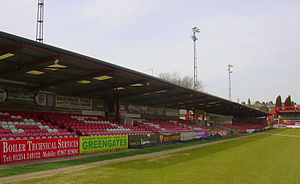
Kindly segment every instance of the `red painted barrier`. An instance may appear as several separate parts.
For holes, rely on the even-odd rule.
[[[56,139],[42,139],[20,140],[14,140],[0,141],[0,158],[1,156],[0,163],[2,164],[21,161],[33,160],[49,158],[63,157],[66,156],[79,155],[79,138],[58,138]]]

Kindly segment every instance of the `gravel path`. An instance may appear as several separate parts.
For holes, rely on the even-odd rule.
[[[64,168],[45,171],[31,173],[27,174],[12,176],[0,178],[0,182],[1,184],[14,182],[24,180],[52,176],[56,174],[69,173],[86,169],[93,167],[105,165],[119,162],[148,158],[153,157],[160,156],[172,153],[198,148],[210,145],[213,145],[221,143],[249,137],[255,135],[249,135],[247,136],[246,136],[235,138],[218,141],[213,142],[204,144],[190,146],[163,151],[151,153],[132,156],[121,158],[109,160],[102,161],[74,166]],[[86,156],[95,156],[93,155],[89,154],[87,155],[83,155]],[[53,159],[48,161],[48,162],[52,161],[53,163]],[[101,153],[104,154],[109,154],[107,153]],[[98,155],[102,155],[100,154],[98,153]]]

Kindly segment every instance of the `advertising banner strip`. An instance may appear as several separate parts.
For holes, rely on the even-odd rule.
[[[199,138],[205,138],[209,137],[210,133],[209,130],[200,130],[202,131],[197,131],[197,133],[196,137]]]
[[[116,135],[112,136],[96,136],[80,137],[80,153],[86,153],[99,152],[115,150],[126,149],[128,148],[128,135]]]
[[[1,157],[0,162],[6,164],[4,163],[9,163],[13,162],[33,160],[49,158],[64,157],[64,156],[79,155],[79,138],[59,138],[57,139],[41,139],[19,140],[14,140],[0,141],[0,155]]]
[[[68,108],[77,109],[92,109],[92,101],[91,99],[81,98],[74,97],[62,96],[56,96],[56,107]]]
[[[160,135],[160,140],[162,143],[165,142],[173,142],[180,141],[180,133],[173,133],[171,134],[164,134]]]
[[[128,135],[128,147],[130,148],[134,148],[143,146],[151,144],[156,144],[161,143],[160,139],[160,135],[158,134],[148,134],[144,135]]]
[[[8,90],[8,99],[11,100],[17,101],[21,101],[25,103],[34,103],[34,95],[35,97],[34,93],[33,93],[29,91],[18,90],[10,89],[12,90]]]

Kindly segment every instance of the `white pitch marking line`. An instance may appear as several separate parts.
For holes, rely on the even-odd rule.
[[[268,134],[271,135],[283,136],[288,137],[300,137],[300,135],[293,135],[279,134]],[[267,133],[266,132],[266,134],[267,134]]]

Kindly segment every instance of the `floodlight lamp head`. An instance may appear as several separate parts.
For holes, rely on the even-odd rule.
[[[193,32],[198,33],[200,32],[200,29],[197,27],[193,27],[192,30]]]
[[[194,35],[191,36],[191,37],[193,41],[195,41],[199,39]]]

